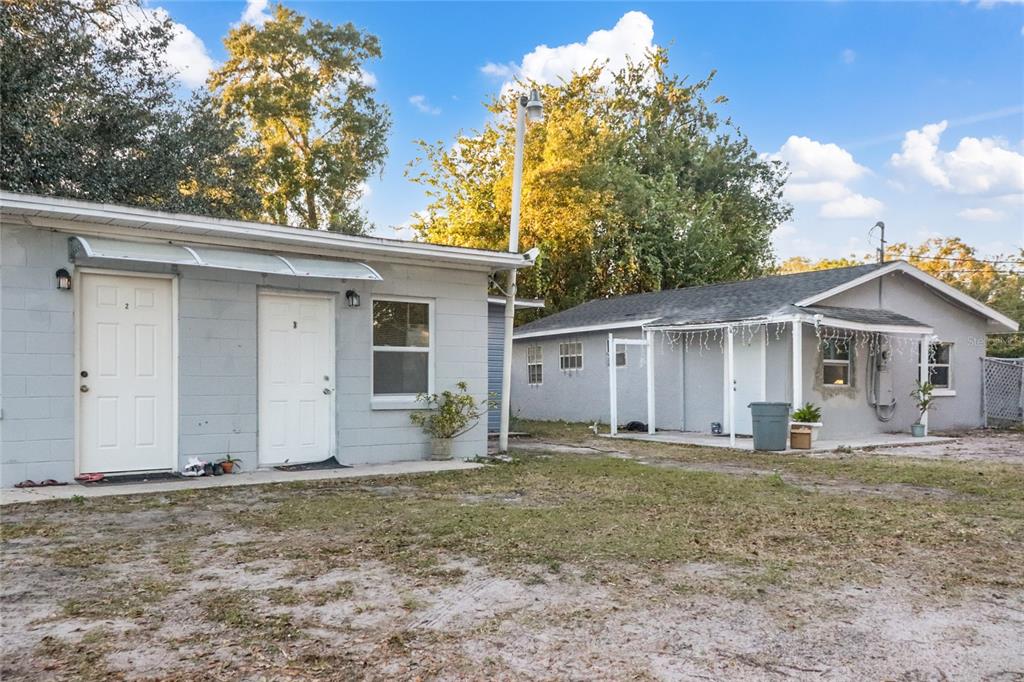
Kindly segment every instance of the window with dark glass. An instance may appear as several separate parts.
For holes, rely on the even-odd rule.
[[[373,395],[413,395],[429,392],[430,366],[430,307],[428,303],[391,300],[374,300],[373,306]]]

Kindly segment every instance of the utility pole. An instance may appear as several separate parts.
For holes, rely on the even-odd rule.
[[[519,247],[519,224],[524,141],[527,120],[539,120],[543,115],[543,109],[537,89],[531,91],[530,96],[523,95],[517,100],[513,173],[512,199],[509,241],[509,251],[517,254]],[[509,437],[512,341],[517,283],[517,269],[511,268],[508,274],[504,321],[503,362],[499,440],[499,451],[507,453]]]

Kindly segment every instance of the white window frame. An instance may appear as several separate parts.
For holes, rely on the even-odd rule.
[[[418,394],[376,394],[374,384],[374,354],[379,351],[390,352],[415,352],[428,354],[428,385],[425,392],[432,395],[435,391],[435,361],[436,327],[434,309],[434,299],[393,295],[380,295],[371,297],[370,310],[370,329],[371,351],[370,363],[371,409],[415,409],[423,406],[415,400]],[[428,308],[428,347],[409,346],[380,346],[373,344],[373,306],[378,302],[392,302],[426,304]]]
[[[930,382],[931,378],[931,371],[933,367],[945,367],[947,370],[947,386],[934,386],[932,395],[938,397],[956,395],[954,374],[953,369],[954,346],[953,342],[937,340],[929,342],[928,375]],[[935,354],[932,349],[937,346],[944,346],[948,347],[948,361],[945,363],[938,363],[934,362]],[[920,349],[918,353],[920,363]]]
[[[527,346],[527,375],[528,385],[535,386],[543,385],[543,347],[539,345]],[[535,367],[537,371],[537,378],[540,380],[534,381],[533,372]]]
[[[847,359],[831,359],[827,357],[826,352],[829,344],[839,345],[840,341],[833,339],[826,339],[822,344],[820,349],[822,361],[822,386],[833,388],[853,388],[854,383],[853,372],[853,365],[854,347],[851,341],[843,341],[847,352]],[[826,383],[824,376],[824,368],[831,366],[846,367],[846,382],[842,384]]]
[[[559,343],[559,370],[565,372],[578,371],[582,371],[584,366],[583,353],[583,343],[580,341],[566,341]],[[578,365],[575,367],[566,367],[567,361],[573,358],[578,358]],[[572,352],[568,352],[568,346],[578,346],[578,353]]]

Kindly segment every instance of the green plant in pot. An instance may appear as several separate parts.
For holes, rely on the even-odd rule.
[[[929,381],[922,384],[919,380],[910,395],[914,401],[919,411],[919,415],[918,419],[911,427],[912,436],[917,437],[923,437],[927,435],[927,428],[923,421],[926,415],[933,405],[934,397],[933,395],[934,387]]]
[[[229,453],[218,463],[221,467],[222,471],[226,474],[232,474],[236,466],[240,468],[241,464],[239,459],[232,457]]]
[[[811,434],[811,441],[814,442],[818,440],[818,433],[823,424],[821,421],[821,409],[812,403],[808,402],[801,407],[794,411],[791,416],[791,429],[798,429],[809,430]]]
[[[432,459],[439,460],[451,459],[452,444],[454,439],[474,427],[485,412],[486,400],[478,403],[468,392],[467,382],[461,381],[456,384],[456,391],[445,391],[440,394],[419,394],[416,401],[426,404],[427,410],[415,412],[410,415],[411,421],[422,428],[431,438],[431,451]]]

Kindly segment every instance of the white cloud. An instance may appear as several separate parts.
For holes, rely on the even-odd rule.
[[[215,67],[215,63],[202,40],[186,26],[171,19],[172,36],[164,58],[170,70],[184,86],[195,87],[203,84],[210,72]],[[157,24],[170,19],[169,13],[161,7],[126,7],[123,16],[125,23],[131,26],[141,26]]]
[[[578,42],[552,47],[540,45],[524,56],[520,63],[489,63],[480,68],[483,73],[506,80],[503,86],[503,91],[512,85],[510,81],[516,77],[545,84],[556,84],[569,78],[573,73],[581,71],[594,65],[607,63],[609,68],[604,79],[605,84],[610,83],[612,73],[622,69],[628,60],[636,62],[642,60],[648,51],[654,48],[654,22],[643,12],[631,11],[623,15],[611,29],[593,31],[583,43]]]
[[[378,80],[375,74],[367,70],[360,67],[359,74],[359,79],[361,83],[368,87],[375,88],[378,84]]]
[[[792,179],[801,181],[808,180],[834,180],[844,182],[856,179],[866,174],[868,169],[857,163],[848,151],[832,143],[822,143],[803,136],[790,136],[773,158],[786,162],[789,167]]]
[[[258,27],[262,27],[271,16],[267,9],[270,0],[247,0],[246,6],[240,19],[236,26],[247,23],[252,24]]]
[[[479,69],[486,75],[503,79],[510,79],[514,77],[518,70],[518,66],[512,63],[506,64],[500,64],[489,62]]]
[[[979,207],[977,208],[968,208],[960,211],[957,215],[966,220],[977,222],[984,222],[999,221],[1005,217],[1005,213],[986,207]]]
[[[879,200],[856,193],[852,193],[845,197],[824,203],[819,210],[819,215],[824,218],[837,219],[868,218],[878,218],[885,205]]]
[[[441,109],[430,104],[426,96],[424,95],[419,94],[409,97],[409,101],[419,112],[433,115],[437,115],[441,113]]]
[[[818,217],[830,219],[842,219],[876,217],[883,208],[882,201],[854,192],[848,184],[870,173],[867,168],[857,163],[850,152],[832,143],[824,143],[801,136],[790,136],[777,153],[768,157],[786,162],[791,174],[785,188],[785,197],[796,204],[806,203],[818,204]]]
[[[911,175],[917,176],[934,186],[959,194],[972,195],[998,195],[1024,192],[1024,155],[1012,150],[1003,142],[994,138],[963,137],[953,150],[946,152],[939,149],[941,136],[948,126],[947,120],[940,123],[925,125],[922,129],[909,131],[905,134],[900,153],[894,153],[890,160],[891,165]]]
[[[857,57],[857,54],[854,50],[847,48],[840,53],[840,57],[841,61],[845,64],[853,64]]]

